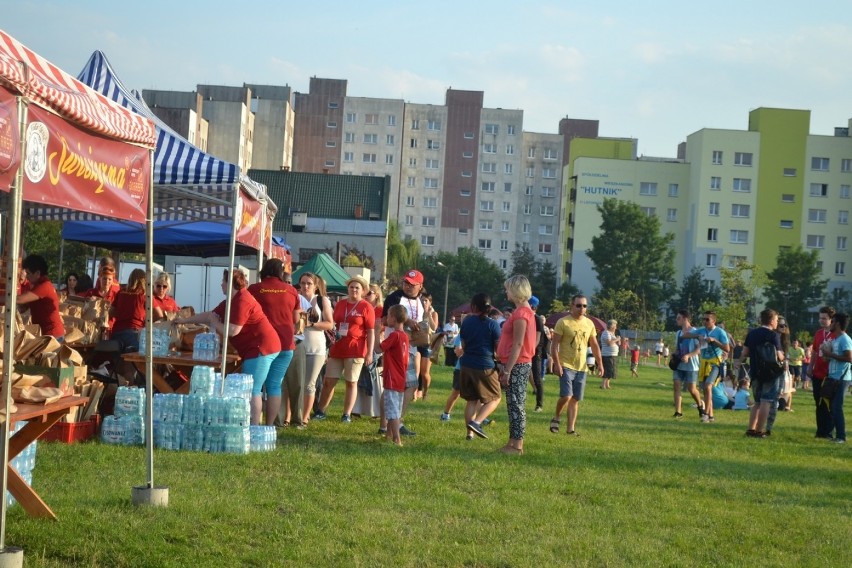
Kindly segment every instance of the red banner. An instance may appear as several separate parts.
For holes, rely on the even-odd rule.
[[[19,157],[20,147],[17,104],[16,97],[4,87],[0,87],[0,190],[9,192],[15,176],[17,168],[20,162]]]
[[[145,221],[151,181],[151,167],[149,151],[144,148],[92,134],[52,113],[34,105],[29,105],[26,135],[26,154],[24,160],[24,201],[34,205],[55,206],[112,218],[141,222]]]
[[[237,240],[241,243],[256,249],[260,249],[262,241],[261,228],[261,223],[263,212],[263,207],[261,203],[252,199],[240,190],[241,192],[239,201],[241,202],[240,215],[240,220],[237,232]]]

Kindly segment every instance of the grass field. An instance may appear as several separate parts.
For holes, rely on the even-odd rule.
[[[466,441],[460,404],[447,424],[437,420],[451,385],[449,368],[435,367],[430,399],[412,404],[407,424],[419,434],[400,449],[378,438],[376,421],[363,418],[345,426],[336,420],[342,398],[339,392],[326,422],[313,422],[307,430],[284,429],[276,452],[243,456],[155,450],[155,484],[169,486],[170,504],[166,509],[136,508],[130,502],[131,487],[145,482],[144,449],[88,443],[73,446],[40,443],[33,484],[58,515],[58,522],[30,519],[17,506],[8,512],[6,545],[24,548],[25,567],[122,566],[556,566],[811,566],[825,568],[852,565],[852,454],[850,448],[813,439],[813,402],[809,392],[796,393],[792,412],[780,413],[771,439],[745,438],[746,413],[717,410],[715,424],[702,424],[687,402],[684,419],[672,420],[670,371],[653,367],[641,367],[639,379],[618,379],[610,391],[599,390],[597,379],[590,382],[577,424],[578,437],[548,432],[558,388],[556,377],[546,378],[545,412],[534,413],[530,397],[525,456],[506,456],[495,451],[507,441],[506,407],[501,403],[487,440]]]

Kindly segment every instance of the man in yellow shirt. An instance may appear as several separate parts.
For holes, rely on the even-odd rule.
[[[787,354],[788,363],[790,372],[794,381],[794,388],[801,388],[802,372],[802,365],[805,353],[798,339],[793,339],[792,344],[788,349]]]
[[[588,348],[591,347],[597,375],[602,376],[603,366],[600,348],[596,336],[596,330],[592,321],[585,316],[588,305],[586,297],[582,295],[572,297],[570,313],[558,321],[552,332],[552,349],[553,361],[559,364],[561,370],[560,377],[560,397],[557,402],[555,415],[550,424],[550,432],[559,433],[561,413],[567,408],[567,434],[578,436],[575,429],[579,402],[583,397],[588,369],[586,361]]]

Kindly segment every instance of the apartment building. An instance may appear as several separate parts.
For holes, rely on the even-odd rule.
[[[251,92],[251,111],[254,116],[254,133],[252,159],[250,167],[267,170],[284,169],[292,169],[295,120],[292,89],[288,86],[280,86],[244,84]]]
[[[142,93],[144,102],[163,122],[178,134],[203,151],[207,152],[208,122],[202,116],[203,101],[201,95],[195,91],[189,92],[154,90],[143,90]]]

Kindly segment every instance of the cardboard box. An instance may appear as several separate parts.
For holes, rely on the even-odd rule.
[[[16,372],[27,375],[40,375],[48,377],[54,384],[58,388],[68,393],[74,393],[75,375],[75,370],[81,367],[45,367],[34,365],[30,365],[16,364],[14,368]]]

